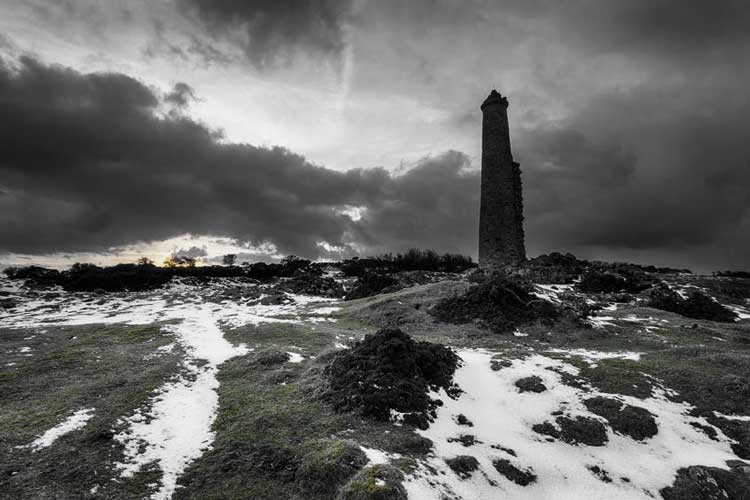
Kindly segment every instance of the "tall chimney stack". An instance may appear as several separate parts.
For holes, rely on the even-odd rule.
[[[501,268],[507,266],[517,266],[526,260],[524,241],[522,197],[522,191],[520,175],[520,165],[513,161],[510,144],[508,118],[507,114],[508,100],[494,89],[480,107],[483,113],[480,219],[479,238],[479,266],[485,269]]]

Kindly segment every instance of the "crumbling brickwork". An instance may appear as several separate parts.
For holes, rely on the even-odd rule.
[[[510,144],[507,110],[508,100],[493,90],[481,106],[483,112],[481,190],[479,242],[479,265],[483,268],[496,268],[510,265],[516,266],[526,260],[524,242],[522,196],[520,165],[513,161]]]

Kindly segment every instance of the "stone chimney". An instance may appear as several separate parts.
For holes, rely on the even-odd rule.
[[[488,269],[509,266],[517,266],[526,259],[524,242],[522,192],[519,163],[513,161],[510,144],[508,119],[507,114],[508,100],[494,89],[480,107],[483,113],[480,219],[479,238],[479,264],[481,268]]]

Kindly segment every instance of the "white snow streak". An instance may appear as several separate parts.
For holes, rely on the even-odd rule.
[[[84,427],[89,420],[94,416],[95,408],[88,408],[79,410],[59,424],[48,430],[41,436],[25,447],[31,448],[34,451],[51,446],[56,440],[64,435]]]

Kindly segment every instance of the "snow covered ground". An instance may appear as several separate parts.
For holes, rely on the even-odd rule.
[[[459,348],[463,363],[454,376],[463,393],[454,400],[443,391],[431,395],[444,401],[429,429],[417,432],[432,441],[433,447],[427,458],[418,458],[416,469],[407,475],[404,485],[413,500],[551,499],[639,499],[660,498],[659,490],[673,483],[678,469],[696,464],[726,468],[726,461],[737,458],[731,447],[734,441],[704,418],[692,416],[690,404],[675,403],[674,392],[654,378],[652,396],[644,399],[602,392],[576,378],[577,386],[565,385],[582,370],[606,365],[610,359],[622,359],[637,363],[648,359],[649,347],[644,343],[627,344],[634,331],[659,334],[674,327],[678,319],[665,320],[634,304],[611,304],[589,318],[596,339],[603,338],[601,345],[588,338],[586,344],[541,343],[531,334],[518,329],[504,339],[524,346],[522,355],[492,363],[495,351]],[[231,344],[223,335],[235,328],[271,323],[296,325],[310,323],[309,331],[327,330],[331,347],[344,350],[359,332],[344,329],[344,320],[331,330],[336,313],[347,308],[335,300],[289,294],[279,301],[279,292],[268,287],[221,279],[200,285],[177,281],[162,289],[146,292],[106,294],[68,293],[61,290],[33,291],[0,277],[0,288],[6,297],[19,302],[14,309],[0,310],[0,324],[6,328],[33,328],[33,335],[19,334],[7,366],[41,358],[45,347],[33,337],[43,332],[46,325],[79,325],[100,324],[157,325],[174,336],[175,343],[145,347],[147,360],[171,353],[183,354],[181,374],[165,382],[142,407],[122,412],[114,439],[123,446],[124,456],[113,465],[118,475],[107,485],[123,483],[156,462],[162,473],[151,499],[171,499],[187,467],[200,465],[212,443],[220,450],[223,436],[213,434],[218,408],[219,373],[222,363],[262,345]],[[640,441],[616,431],[606,419],[591,412],[584,402],[598,395],[651,413],[659,429],[656,434]],[[55,426],[24,439],[16,453],[39,457],[62,436],[95,426],[104,407],[83,408],[60,415]],[[558,416],[585,417],[605,425],[606,443],[600,446],[570,443],[534,431],[533,426],[547,422],[555,428]],[[285,337],[276,347],[289,356],[283,370],[305,372],[315,357],[306,344]],[[391,448],[377,441],[360,441],[383,449],[362,446],[370,464],[403,464],[415,457],[386,451]],[[479,468],[459,475],[445,461],[460,456],[473,457]],[[571,286],[539,286],[536,295],[558,303]],[[536,376],[545,390],[521,392],[516,381]],[[717,417],[738,422],[750,422],[750,416],[714,413]],[[718,340],[731,343],[733,337],[725,332]],[[90,493],[107,491],[104,481]],[[739,314],[749,309],[734,305]]]
[[[434,441],[433,453],[405,482],[410,498],[417,500],[440,499],[563,499],[578,500],[586,498],[639,499],[659,498],[659,490],[671,484],[679,468],[699,463],[723,468],[727,460],[736,459],[730,447],[731,441],[717,429],[718,440],[714,441],[690,424],[710,425],[703,419],[689,416],[691,406],[668,401],[664,389],[655,389],[653,397],[642,400],[621,395],[603,394],[589,387],[587,391],[563,384],[559,373],[551,369],[577,374],[575,367],[562,361],[538,354],[512,361],[512,366],[495,371],[490,368],[491,352],[479,350],[461,350],[459,354],[465,364],[457,371],[455,381],[465,392],[457,399],[452,399],[443,391],[433,394],[445,403],[438,410],[438,419],[422,435]],[[609,397],[652,412],[658,425],[658,434],[640,442],[607,428],[608,442],[603,446],[572,445],[538,434],[532,430],[532,425],[555,419],[549,415],[559,411],[566,415],[591,417],[606,423],[603,419],[589,412],[581,400],[599,395]],[[518,485],[499,472],[492,463],[497,460],[507,460],[519,470],[533,474],[537,479],[527,486]],[[474,456],[478,461],[479,469],[463,480],[449,468],[445,460],[460,455]],[[529,376],[538,376],[547,389],[542,392],[520,392],[514,382]],[[455,438],[471,434],[475,444],[467,447]],[[474,425],[460,425],[456,419],[460,413]],[[591,470],[606,471],[607,482],[595,473]]]

